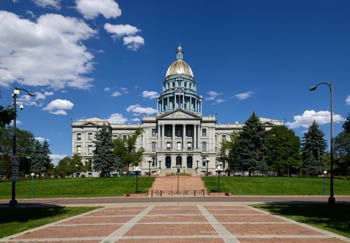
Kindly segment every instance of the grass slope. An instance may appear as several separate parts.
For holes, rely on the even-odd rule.
[[[316,227],[346,236],[346,237],[350,237],[350,204],[338,204],[332,207],[331,207],[326,204],[317,204],[295,205],[283,205],[266,204],[262,205],[251,205],[254,207],[268,211],[275,214],[287,217],[299,222],[309,224]]]
[[[308,178],[274,177],[220,177],[221,192],[230,192],[237,195],[322,195],[323,191],[323,183],[326,181],[322,178]],[[350,195],[350,180],[334,180],[334,188],[336,195]],[[217,190],[218,177],[202,177],[203,180],[209,192],[216,192]],[[329,181],[327,178],[326,182],[327,194],[329,193]]]
[[[120,177],[118,178],[86,178],[64,179],[35,179],[34,184],[34,190],[35,198],[70,197],[87,197],[110,196],[121,196],[127,193],[135,193],[136,181],[134,177]],[[16,183],[16,198],[28,198],[31,196],[32,184],[31,180],[21,180]],[[9,199],[11,196],[11,182],[0,182],[0,199]],[[152,185],[154,178],[140,177],[139,180],[139,191],[145,194]]]
[[[21,232],[32,228],[37,227],[60,220],[66,218],[84,213],[92,210],[97,207],[71,207],[73,208],[66,207],[42,208],[0,208],[0,238]]]

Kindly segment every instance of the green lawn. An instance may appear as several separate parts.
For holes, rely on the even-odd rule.
[[[59,207],[49,208],[44,207],[40,208],[0,208],[0,238],[24,231],[32,228],[40,226],[69,217],[81,214],[87,212],[91,210],[96,209],[96,207]]]
[[[119,177],[117,178],[86,178],[64,179],[35,179],[34,184],[34,192],[35,198],[72,197],[87,197],[110,196],[121,196],[127,193],[135,193],[136,182],[135,177]],[[16,183],[16,194],[17,198],[31,198],[32,183],[31,180],[21,180]],[[139,191],[142,193],[147,193],[155,178],[141,177],[139,179]],[[0,199],[9,199],[11,196],[11,182],[4,182],[0,182]]]
[[[322,178],[309,178],[275,177],[220,177],[221,185],[221,192],[230,192],[236,195],[322,195],[323,191],[323,184],[325,180]],[[350,195],[350,180],[334,180],[334,189],[336,195]],[[216,192],[217,190],[218,177],[202,177],[203,180],[209,192]],[[326,182],[327,194],[329,194],[329,181],[327,178]]]
[[[274,214],[284,216],[290,218],[299,222],[309,224],[316,227],[346,236],[346,237],[350,237],[350,204],[338,204],[332,207],[331,207],[326,204],[316,204],[294,205],[284,205],[264,204],[262,205],[251,205],[254,207],[268,211]]]

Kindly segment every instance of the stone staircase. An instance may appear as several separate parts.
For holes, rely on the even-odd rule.
[[[186,196],[190,197],[197,196],[207,196],[207,191],[202,180],[201,180],[200,176],[186,176],[180,175],[182,176],[162,176],[156,177],[151,189],[149,191],[149,197],[157,197],[180,196]]]

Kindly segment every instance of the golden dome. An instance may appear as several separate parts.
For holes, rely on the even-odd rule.
[[[182,59],[178,59],[170,65],[166,73],[166,77],[171,76],[169,75],[182,74],[189,75],[193,78],[194,76],[190,66],[184,61]]]

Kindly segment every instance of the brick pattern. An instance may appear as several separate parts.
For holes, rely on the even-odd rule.
[[[167,176],[163,177],[156,177],[156,178],[152,186],[151,190],[156,191],[172,191],[176,192],[177,191],[177,187],[178,181],[179,181],[179,190],[180,192],[187,191],[198,191],[205,190],[206,192],[206,189],[203,182],[199,176],[179,176],[179,180],[177,176]]]
[[[86,243],[99,242],[122,242],[127,243],[148,242],[207,243],[232,242],[255,243],[259,242],[274,243],[280,242],[287,243],[326,243],[350,242],[345,239],[334,234],[325,232],[301,225],[293,221],[269,214],[245,205],[221,206],[210,206],[200,205],[198,206],[178,206],[108,207],[58,222],[9,237],[0,239],[0,242],[76,242]]]

